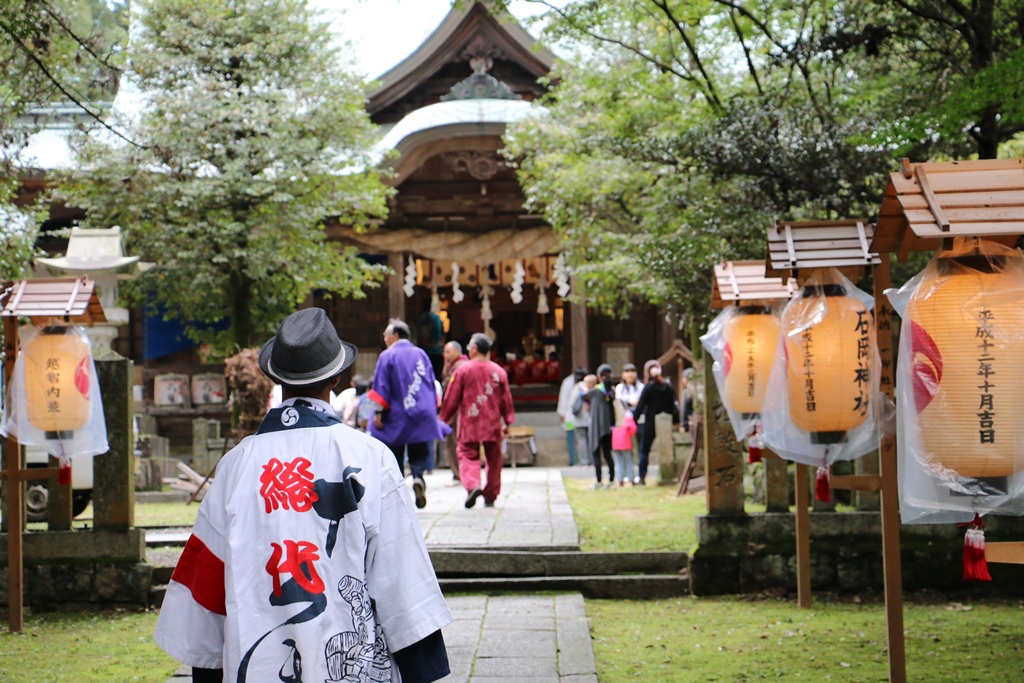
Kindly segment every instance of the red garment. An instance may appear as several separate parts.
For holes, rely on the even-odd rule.
[[[466,442],[460,441],[457,446],[460,472],[460,480],[464,488],[469,491],[480,487],[480,476],[481,464],[480,447],[483,446],[484,454],[486,461],[486,482],[483,488],[483,494],[484,500],[494,502],[500,493],[503,459],[499,442]]]
[[[489,360],[475,359],[458,367],[453,374],[441,408],[440,419],[446,423],[458,412],[458,442],[499,442],[502,438],[502,419],[507,426],[514,422],[515,416],[507,375],[497,364]]]

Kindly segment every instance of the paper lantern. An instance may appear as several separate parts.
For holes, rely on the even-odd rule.
[[[1019,413],[1024,406],[1024,307],[1020,300],[1022,284],[1018,278],[1000,271],[1004,259],[979,257],[940,258],[938,280],[908,302],[906,334],[911,334],[913,395],[923,447],[932,462],[967,478],[1006,477],[1023,469],[1016,453],[1024,442],[1024,424]]]
[[[787,395],[790,419],[795,426],[811,435],[811,443],[828,444],[842,442],[848,431],[863,423],[868,416],[873,352],[872,316],[868,306],[848,294],[843,284],[821,284],[804,287],[800,296],[789,304],[783,314],[785,337]]]
[[[761,413],[765,392],[778,342],[780,331],[779,317],[769,307],[747,306],[738,308],[738,314],[727,321],[723,329],[725,341],[724,359],[725,381],[725,399],[729,409],[747,419],[755,417]]]
[[[25,366],[26,411],[30,424],[45,433],[48,439],[70,439],[70,434],[86,424],[90,416],[90,395],[92,363],[90,346],[86,338],[71,326],[49,326],[27,341],[23,350]]]

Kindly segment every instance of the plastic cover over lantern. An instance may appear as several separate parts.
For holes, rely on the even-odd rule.
[[[924,270],[900,288],[886,293],[903,320],[896,380],[901,519],[905,523],[967,522],[979,513],[1024,514],[1024,420],[1020,419],[1024,404],[1024,255],[1018,250],[974,238],[958,238],[952,250],[937,254]]]
[[[109,450],[102,403],[89,340],[83,329],[76,326],[52,322],[44,327],[24,326],[20,331],[21,351],[17,357],[10,385],[7,390],[4,415],[0,433],[13,435],[21,444],[40,447],[49,454],[59,458],[101,455]]]
[[[728,306],[711,323],[706,334],[701,337],[702,344],[714,360],[712,371],[723,404],[727,411],[737,439],[742,441],[754,431],[760,419],[770,372],[779,338],[780,321],[778,308],[765,306],[740,306]]]
[[[824,468],[836,461],[854,459],[878,448],[879,424],[884,424],[885,400],[879,390],[880,362],[877,354],[873,316],[873,297],[858,289],[836,269],[822,269],[812,274],[797,297],[790,301],[782,313],[782,339],[767,388],[768,396],[762,415],[765,442],[784,458]]]

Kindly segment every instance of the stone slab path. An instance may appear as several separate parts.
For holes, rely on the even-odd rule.
[[[574,594],[534,596],[450,596],[447,600],[456,620],[443,630],[452,672],[442,683],[597,683],[595,659],[582,595]],[[461,486],[450,486],[451,473],[445,469],[426,476],[428,505],[417,513],[428,547],[435,548],[578,550],[578,532],[558,468],[505,468],[502,473],[502,491],[493,508],[484,508],[482,498],[472,510],[464,507],[466,492]],[[191,669],[183,666],[168,683],[191,683]]]
[[[461,485],[451,486],[452,477],[448,470],[438,470],[426,476],[428,506],[416,512],[428,547],[450,547],[455,548],[576,550],[579,543],[578,532],[564,487],[560,470],[552,468],[505,468],[502,473],[502,490],[493,508],[485,508],[481,497],[472,509],[465,509],[466,491]]]

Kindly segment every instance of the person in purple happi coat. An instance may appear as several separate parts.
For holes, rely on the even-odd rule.
[[[423,478],[427,465],[430,441],[444,438],[446,432],[438,419],[434,372],[428,355],[409,340],[410,332],[407,323],[393,318],[383,332],[383,339],[387,348],[378,358],[369,397],[379,407],[370,426],[369,433],[387,445],[394,454],[403,473],[403,454],[407,454],[412,477],[416,506],[422,509],[426,504],[426,484]]]

